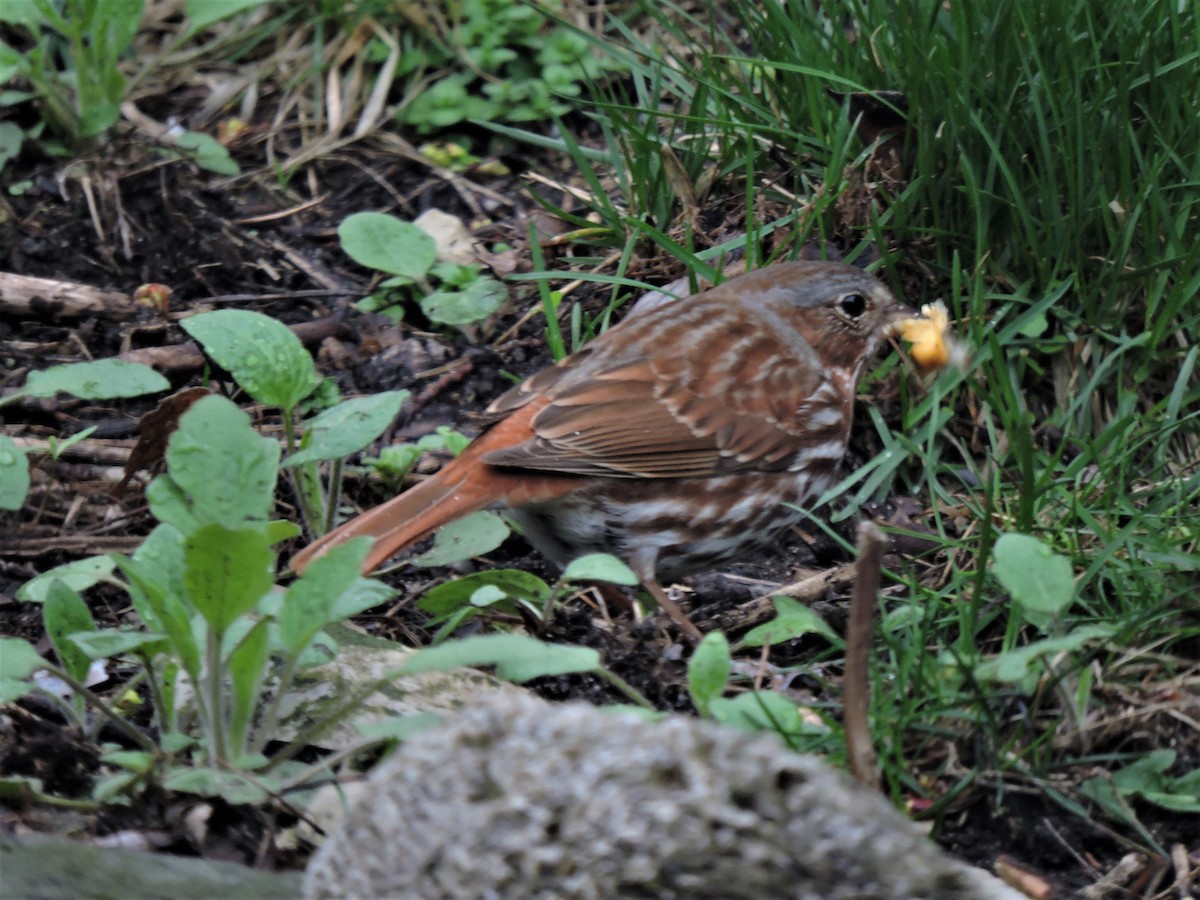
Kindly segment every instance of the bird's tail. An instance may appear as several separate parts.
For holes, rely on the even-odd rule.
[[[355,537],[366,536],[376,538],[363,563],[361,570],[365,573],[376,568],[389,558],[448,522],[488,506],[498,498],[484,485],[473,484],[467,473],[452,465],[394,498],[349,520],[305,548],[291,560],[290,567],[299,574],[315,559],[325,554],[335,547]]]
[[[362,563],[362,572],[370,572],[392,556],[449,522],[493,505],[515,507],[559,497],[583,486],[583,479],[549,473],[512,473],[483,465],[478,458],[487,448],[470,448],[435,475],[394,498],[349,520],[305,548],[291,559],[290,568],[299,574],[314,560],[340,544],[359,536],[374,537],[375,542]]]

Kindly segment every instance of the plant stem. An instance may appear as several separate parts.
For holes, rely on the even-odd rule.
[[[329,479],[329,489],[325,514],[325,534],[334,528],[341,493],[342,481],[341,482],[344,459],[339,457],[332,462]]]
[[[155,754],[160,750],[153,740],[138,730],[115,712],[97,695],[62,669],[48,663],[43,668],[66,683],[78,695],[84,698],[87,703],[115,727],[145,751]]]
[[[206,678],[209,698],[208,733],[208,754],[211,765],[217,766],[228,757],[224,724],[225,706],[223,696],[220,659],[221,653],[222,635],[210,628],[208,632],[206,648]]]
[[[627,682],[611,671],[602,667],[594,670],[595,674],[606,680],[637,705],[652,711],[656,709],[650,701]]]
[[[299,653],[288,657],[279,678],[274,695],[267,710],[264,715],[249,748],[251,754],[262,753],[264,746],[271,737],[277,725],[283,698],[291,686],[293,680]]]

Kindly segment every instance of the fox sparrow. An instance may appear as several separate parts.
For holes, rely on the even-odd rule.
[[[734,560],[747,550],[767,544],[801,515],[793,508],[812,501],[832,485],[847,445],[857,382],[870,355],[910,312],[878,280],[860,270],[831,262],[788,262],[753,270],[688,299],[657,306],[627,318],[576,352],[503,394],[487,410],[495,419],[463,453],[421,484],[344,524],[303,550],[291,563],[297,572],[332,547],[361,534],[377,538],[363,565],[366,572],[443,524],[484,507],[507,507],[536,549],[560,565],[586,553],[605,552],[621,557],[690,638],[700,635],[658,583]]]

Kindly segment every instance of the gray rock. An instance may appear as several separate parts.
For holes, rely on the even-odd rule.
[[[304,897],[519,898],[785,898],[832,900],[836,898],[937,898],[971,900],[1021,897],[989,876],[949,858],[881,797],[860,788],[821,761],[786,751],[772,735],[751,735],[678,716],[654,724],[629,714],[608,714],[585,704],[551,705],[531,697],[499,696],[408,742],[371,776],[365,795],[311,861],[304,880]]]

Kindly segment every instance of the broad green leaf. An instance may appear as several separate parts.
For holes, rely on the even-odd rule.
[[[269,658],[269,621],[261,618],[242,639],[226,661],[226,667],[232,683],[232,707],[230,711],[229,745],[238,750],[244,746],[245,737],[257,707],[261,693],[263,675]]]
[[[171,436],[166,454],[172,494],[183,500],[199,526],[215,523],[234,529],[248,520],[266,521],[272,509],[280,450],[277,442],[259,435],[251,427],[249,417],[228,399],[213,395],[199,400],[180,419],[178,428]],[[151,510],[162,520],[156,505],[162,498],[156,495],[151,498]]]
[[[28,60],[19,52],[4,42],[0,40],[0,85],[5,85],[17,75],[27,73],[30,68]],[[0,95],[0,103],[5,106],[13,105],[26,99],[31,99],[37,95],[30,92],[2,91]],[[9,13],[4,7],[0,6],[0,22]],[[6,123],[14,126],[23,138],[24,132],[14,123]],[[13,2],[22,2],[22,0],[13,0]],[[21,94],[27,95],[22,98]]]
[[[40,574],[23,585],[17,592],[17,600],[29,602],[44,602],[51,586],[55,581],[60,581],[72,590],[81,591],[88,589],[112,573],[114,565],[109,556],[93,556],[57,566]]]
[[[993,573],[1018,604],[1027,612],[1046,617],[1057,617],[1069,606],[1074,596],[1075,584],[1070,561],[1065,557],[1055,553],[1045,544],[1033,537],[1019,534],[1004,534],[996,542],[993,553]]]
[[[690,694],[697,709],[702,715],[707,715],[712,701],[723,695],[731,669],[731,660],[729,644],[723,633],[716,631],[708,633],[697,647],[688,663],[688,682]]]
[[[380,436],[395,418],[410,392],[406,390],[397,390],[351,399],[324,411],[305,424],[305,443],[301,450],[289,457],[282,465],[289,466],[311,461],[340,459],[365,448]]]
[[[404,740],[443,722],[443,716],[432,712],[427,712],[393,717],[381,720],[354,724],[354,728],[365,738],[378,739]]]
[[[187,494],[183,490],[170,476],[164,474],[155,477],[147,487],[145,493],[150,511],[159,522],[173,528],[182,535],[196,530],[201,524],[191,507]]]
[[[510,597],[528,600],[540,606],[544,604],[551,594],[550,586],[535,575],[516,569],[501,569],[471,574],[439,586],[428,592],[417,604],[420,609],[436,614],[445,614],[469,603],[476,590],[485,585],[492,585],[501,589]]]
[[[975,674],[978,679],[1014,683],[1020,682],[1029,674],[1031,666],[1045,655],[1074,652],[1090,641],[1111,636],[1117,629],[1112,625],[1091,625],[1078,627],[1065,636],[1041,640],[1026,646],[1005,652],[976,666]]]
[[[43,607],[44,626],[64,670],[77,681],[84,682],[91,664],[91,658],[69,639],[77,634],[94,632],[96,627],[88,606],[78,594],[60,580],[55,580],[50,585]]]
[[[110,776],[101,778],[94,782],[91,795],[92,799],[98,803],[108,803],[123,793],[132,786],[142,781],[143,777],[141,773],[126,770],[122,770]]]
[[[398,593],[395,589],[376,579],[358,578],[352,585],[336,598],[330,611],[328,622],[339,622],[359,614],[368,609],[379,606],[394,597]]]
[[[473,606],[483,608],[508,599],[508,594],[500,588],[493,585],[484,585],[478,589],[472,594],[469,602]]]
[[[104,0],[97,4],[95,20],[90,24],[93,29],[104,31],[109,51],[114,59],[129,47],[140,26],[144,14],[145,0]]]
[[[0,678],[7,679],[25,679],[36,670],[46,668],[46,660],[39,655],[31,644],[23,639],[0,637]]]
[[[120,750],[104,754],[100,757],[102,762],[136,772],[144,772],[149,770],[155,759],[155,755],[145,751]]]
[[[280,637],[284,648],[289,656],[294,656],[306,647],[316,633],[330,621],[335,601],[358,580],[362,562],[371,546],[371,539],[360,536],[335,547],[325,555],[314,560],[301,577],[288,588],[278,614]]]
[[[265,535],[269,545],[274,546],[284,541],[300,535],[303,531],[297,524],[286,520],[273,520],[267,523],[265,530]]]
[[[19,510],[23,504],[30,488],[30,471],[28,459],[24,451],[8,436],[0,434],[0,510]]]
[[[339,225],[338,234],[343,250],[360,265],[401,276],[411,281],[423,278],[433,265],[436,258],[436,246],[433,238],[417,226],[386,214],[366,212],[350,215]]]
[[[161,375],[148,366],[116,359],[104,359],[91,362],[61,365],[30,373],[22,393],[37,397],[51,397],[58,393],[66,393],[82,399],[110,399],[134,397],[170,389],[170,383]]]
[[[273,554],[262,530],[253,528],[228,529],[218,524],[206,525],[186,538],[184,544],[185,571],[184,584],[188,599],[214,631],[221,634],[238,618],[252,609],[260,599],[273,585]]]
[[[819,634],[836,646],[843,646],[843,641],[820,616],[794,599],[782,595],[771,598],[776,611],[776,618],[752,629],[743,637],[743,643],[748,646],[761,646],[765,643],[777,644],[812,633]]]
[[[35,0],[6,0],[0,7],[0,22],[6,22],[10,24],[19,25],[34,29],[40,26],[44,21],[42,16],[38,11]]]
[[[199,646],[191,624],[190,615],[184,601],[182,570],[182,541],[178,550],[180,571],[177,587],[168,586],[160,580],[164,573],[147,560],[127,558],[113,554],[114,561],[128,579],[133,605],[149,629],[166,633],[178,661],[193,680],[198,678],[200,671],[200,655]]]
[[[231,156],[228,150],[214,138],[208,134],[187,131],[178,136],[174,142],[177,147],[190,152],[191,157],[200,168],[220,175],[235,176],[241,173],[240,166]]]
[[[131,558],[140,565],[146,577],[152,578],[177,597],[183,597],[182,583],[183,569],[183,534],[175,528],[166,524],[160,524],[144,539]],[[143,617],[144,622],[150,625],[150,620]]]
[[[190,24],[190,34],[202,30],[224,19],[245,11],[256,9],[265,4],[268,0],[186,0],[185,12]]]
[[[33,691],[37,688],[32,682],[0,677],[0,706],[20,699]]]
[[[399,674],[413,674],[429,671],[441,671],[472,666],[495,665],[497,677],[519,683],[543,676],[593,671],[601,667],[600,654],[592,648],[550,644],[517,634],[478,636],[450,642],[416,651],[399,670]]]
[[[168,771],[163,781],[163,787],[168,790],[220,798],[234,805],[263,803],[270,797],[270,793],[255,780],[236,772],[207,768],[186,768],[180,767]]]
[[[601,581],[620,585],[633,586],[639,583],[638,578],[628,566],[615,556],[604,553],[596,553],[581,557],[568,564],[562,574],[562,581]]]
[[[433,547],[429,550],[412,558],[413,565],[427,566],[444,566],[489,553],[499,547],[510,534],[510,528],[498,514],[486,510],[476,512],[443,526],[436,534]]]
[[[714,719],[723,724],[749,731],[773,731],[782,735],[797,735],[805,730],[804,722],[794,701],[780,694],[770,691],[758,691],[741,694],[732,698],[717,697],[710,702],[710,712]]]
[[[423,312],[432,321],[448,325],[464,325],[483,320],[494,313],[507,300],[507,288],[501,283],[491,278],[478,278],[461,290],[455,291],[439,290],[422,298],[419,303]]]
[[[100,630],[86,633],[72,634],[70,639],[88,659],[102,659],[158,644],[166,645],[166,634],[142,631],[108,630]]]
[[[227,309],[201,314],[184,319],[180,324],[185,331],[201,344],[212,359],[231,374],[240,386],[256,400],[266,405],[291,410],[317,387],[321,381],[310,355],[297,336],[279,321],[255,311]]]

